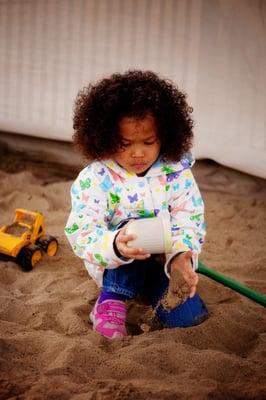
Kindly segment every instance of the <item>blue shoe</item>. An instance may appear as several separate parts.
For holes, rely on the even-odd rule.
[[[186,300],[183,304],[179,305],[172,309],[173,310],[168,311],[161,305],[157,308],[156,312],[156,316],[162,325],[167,328],[184,327],[188,327],[200,324],[202,322],[208,317],[208,312],[207,308],[202,300],[198,294],[195,294],[195,296]]]

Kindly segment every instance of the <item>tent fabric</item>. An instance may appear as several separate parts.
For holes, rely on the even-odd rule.
[[[266,93],[266,2],[258,0],[189,0],[37,0],[18,1],[0,0],[0,130],[60,140],[71,141],[73,105],[78,89],[113,72],[122,72],[131,68],[150,69],[173,81],[188,94],[189,103],[194,107],[195,131],[194,155],[198,158],[210,158],[222,164],[262,177],[266,178],[266,131],[265,127]]]

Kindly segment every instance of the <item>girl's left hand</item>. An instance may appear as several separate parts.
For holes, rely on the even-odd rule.
[[[115,240],[115,244],[118,251],[122,256],[130,259],[143,260],[144,260],[150,257],[150,254],[146,253],[142,248],[132,248],[127,246],[127,242],[136,238],[136,235],[128,234],[126,232],[126,224],[120,231],[116,237]]]
[[[194,271],[192,267],[192,263],[191,258],[192,260],[193,252],[190,250],[183,253],[181,253],[174,258],[171,263],[171,272],[174,270],[178,270],[187,284],[190,289],[190,292],[189,297],[191,298],[196,294],[196,290],[199,278],[198,279],[198,274]]]

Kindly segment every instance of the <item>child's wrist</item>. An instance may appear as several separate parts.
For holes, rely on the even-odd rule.
[[[180,252],[174,255],[170,262],[170,267],[172,264],[172,263],[176,262],[176,261],[181,254],[186,253],[183,251],[181,252]]]
[[[177,265],[177,266],[181,264],[182,264],[182,260],[184,262],[186,261],[180,257],[183,254],[187,252],[183,251],[179,253],[178,253],[174,256],[170,262],[169,269],[170,271],[168,272],[171,272],[171,268],[175,265]],[[192,258],[190,259],[191,263],[191,267],[193,267],[193,262]]]

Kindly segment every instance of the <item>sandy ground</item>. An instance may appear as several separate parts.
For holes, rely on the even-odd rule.
[[[81,260],[75,257],[64,236],[63,230],[69,210],[69,187],[77,171],[64,170],[56,165],[4,159],[0,166],[0,225],[12,222],[14,209],[22,207],[43,212],[46,218],[47,232],[58,237],[60,247],[57,255],[52,258],[45,257],[31,272],[25,272],[13,261],[0,261],[0,344],[1,368],[0,399],[33,400],[51,399],[96,400],[122,400],[230,399],[266,399],[266,324],[265,307],[206,277],[200,276],[199,291],[209,308],[210,318],[200,325],[187,329],[151,329],[151,310],[133,302],[129,304],[128,328],[131,334],[123,340],[109,341],[94,333],[88,321],[88,315],[97,297],[98,290],[93,281],[89,278]],[[249,286],[260,293],[266,293],[265,275],[266,255],[266,182],[208,162],[198,162],[194,169],[205,200],[208,235],[201,258],[205,264]]]

